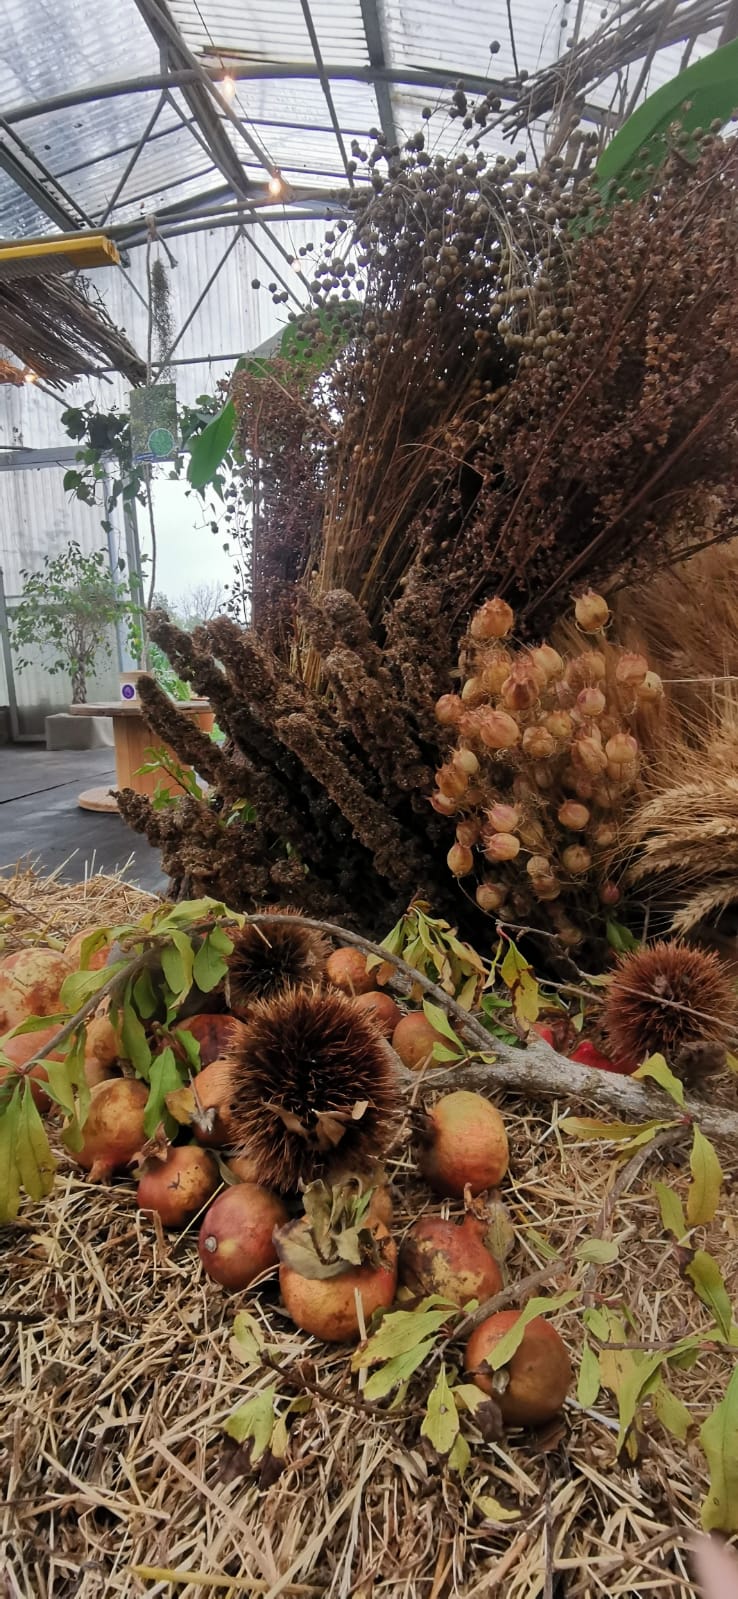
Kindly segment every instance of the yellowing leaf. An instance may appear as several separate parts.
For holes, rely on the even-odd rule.
[[[678,1240],[685,1236],[688,1229],[683,1207],[680,1197],[670,1188],[658,1180],[653,1186],[653,1191],[659,1203],[662,1225],[665,1231],[670,1232]]]
[[[684,1106],[684,1088],[682,1082],[670,1069],[663,1055],[657,1053],[647,1059],[633,1075],[634,1079],[639,1080],[651,1079],[666,1091],[673,1100],[680,1106]]]
[[[231,1353],[243,1364],[252,1367],[259,1364],[263,1347],[263,1342],[259,1325],[253,1317],[246,1312],[240,1312],[235,1316],[230,1344]]]
[[[527,1027],[536,1021],[540,1010],[540,996],[538,984],[530,964],[521,953],[513,942],[509,941],[504,958],[499,968],[499,976],[511,992],[515,1017],[521,1023]]]
[[[588,1239],[576,1246],[574,1253],[577,1259],[586,1263],[601,1265],[612,1264],[619,1256],[619,1246],[614,1241],[601,1239]]]
[[[738,1056],[730,1052],[726,1052],[726,1064],[731,1071],[738,1074]]]
[[[438,1454],[443,1457],[448,1456],[453,1448],[459,1432],[458,1412],[447,1381],[445,1367],[441,1366],[437,1379],[427,1401],[426,1413],[421,1426],[421,1435],[427,1438]]]
[[[475,1495],[472,1502],[486,1520],[495,1523],[508,1523],[517,1521],[521,1519],[521,1511],[507,1509],[495,1498],[489,1495]]]
[[[425,1301],[413,1311],[395,1311],[385,1315],[378,1330],[370,1336],[365,1345],[356,1350],[352,1358],[352,1371],[367,1368],[406,1353],[436,1333],[451,1315],[458,1314],[458,1307],[443,1303],[440,1308],[427,1308]]]
[[[708,1223],[715,1217],[723,1176],[722,1168],[713,1145],[702,1133],[699,1126],[695,1125],[690,1160],[692,1179],[687,1196],[687,1217],[690,1227]]]
[[[662,1382],[652,1393],[652,1402],[656,1415],[666,1429],[681,1442],[685,1441],[693,1421],[688,1407]]]
[[[365,1399],[370,1402],[377,1402],[388,1395],[399,1383],[404,1382],[415,1372],[435,1346],[435,1340],[430,1338],[403,1353],[388,1360],[369,1376],[362,1393]]]
[[[558,1126],[569,1135],[584,1140],[619,1142],[629,1141],[636,1137],[651,1138],[656,1132],[676,1124],[657,1120],[640,1123],[614,1122],[608,1123],[598,1119],[568,1116],[563,1118],[558,1122]]]
[[[583,1347],[577,1387],[577,1401],[586,1408],[590,1408],[595,1403],[601,1387],[599,1360],[589,1344],[585,1343]]]
[[[704,1250],[697,1250],[692,1259],[685,1269],[685,1273],[692,1283],[699,1298],[714,1314],[723,1335],[726,1339],[730,1337],[732,1318],[732,1310],[730,1301],[720,1269],[715,1259]]]
[[[460,1430],[448,1455],[448,1468],[463,1477],[471,1460],[471,1453],[468,1443]]]
[[[238,1443],[242,1444],[248,1439],[252,1440],[251,1463],[256,1463],[264,1453],[270,1443],[275,1422],[274,1403],[276,1392],[276,1385],[272,1385],[237,1408],[229,1417],[225,1424],[224,1431]]]
[[[710,1472],[710,1486],[701,1510],[701,1522],[705,1531],[715,1530],[729,1534],[738,1532],[738,1366],[733,1373],[724,1397],[704,1423],[700,1432],[700,1442],[707,1458]]]
[[[473,1414],[480,1406],[486,1402],[488,1396],[473,1383],[460,1383],[455,1385],[451,1391],[458,1408]]]

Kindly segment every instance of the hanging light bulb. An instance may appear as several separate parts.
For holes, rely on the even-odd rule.
[[[284,188],[283,180],[280,173],[276,172],[269,179],[268,188],[270,195],[276,198],[282,195]]]
[[[24,372],[23,377],[24,383],[30,385],[35,384],[38,380],[38,374],[29,368]]]
[[[236,92],[236,85],[235,81],[231,75],[226,73],[220,81],[220,90],[223,97],[229,103],[234,99]]]

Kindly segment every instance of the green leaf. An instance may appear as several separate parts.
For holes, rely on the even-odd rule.
[[[32,1095],[30,1081],[26,1080],[22,1096],[16,1143],[15,1158],[21,1185],[32,1200],[38,1201],[48,1193],[53,1186],[56,1163],[52,1155],[47,1134]]]
[[[152,1057],[144,1028],[130,1001],[128,993],[122,1007],[121,1037],[126,1057],[132,1064],[138,1076],[148,1080]]]
[[[571,1303],[578,1295],[574,1289],[553,1297],[534,1297],[521,1310],[515,1322],[503,1336],[495,1347],[490,1350],[485,1358],[485,1364],[492,1370],[499,1370],[509,1363],[521,1343],[527,1325],[538,1316],[557,1311]]]
[[[69,1020],[65,1013],[55,1016],[29,1017],[15,1027],[5,1037],[12,1038],[45,1030],[53,1024],[58,1024],[60,1029]]]
[[[583,1407],[588,1408],[594,1405],[600,1390],[601,1383],[599,1362],[597,1356],[590,1345],[586,1341],[583,1346],[577,1388],[577,1400]]]
[[[43,1085],[52,1100],[64,1110],[67,1115],[73,1115],[75,1109],[73,1089],[70,1080],[67,1061],[60,1061],[46,1060],[46,1067],[49,1081]]]
[[[631,198],[645,190],[653,179],[646,169],[650,165],[656,167],[662,165],[671,141],[671,131],[675,126],[688,132],[701,128],[708,129],[714,120],[725,123],[738,105],[738,40],[733,40],[685,69],[651,95],[627,120],[605,147],[598,161],[595,176],[602,188],[626,187]]]
[[[701,1523],[705,1531],[719,1531],[729,1534],[738,1532],[738,1365],[734,1370],[725,1395],[702,1426],[700,1433],[700,1441],[708,1462],[710,1473],[710,1486],[701,1510]]]
[[[80,951],[79,968],[87,971],[92,956],[109,944],[110,940],[109,930],[99,927],[89,934],[82,942]]]
[[[699,1298],[713,1313],[724,1337],[729,1339],[732,1321],[732,1310],[730,1301],[720,1269],[714,1258],[704,1250],[697,1250],[692,1259],[685,1269],[685,1273],[692,1283]]]
[[[655,1388],[651,1397],[655,1412],[662,1425],[681,1442],[685,1442],[693,1422],[691,1411],[663,1382]]]
[[[575,1257],[582,1262],[599,1265],[605,1265],[612,1264],[619,1256],[619,1246],[613,1240],[595,1239],[588,1239],[577,1245],[574,1251]]]
[[[684,1087],[681,1081],[670,1069],[663,1055],[657,1053],[647,1059],[632,1075],[635,1080],[651,1079],[664,1089],[678,1105],[684,1107]]]
[[[448,1039],[454,1047],[452,1059],[466,1053],[465,1047],[460,1039],[453,1029],[443,1009],[429,1000],[423,999],[423,1013],[434,1029]]]
[[[421,1435],[427,1438],[440,1457],[449,1456],[459,1432],[459,1420],[458,1411],[446,1378],[445,1366],[442,1365],[435,1383],[428,1398],[425,1416],[420,1429]]]
[[[413,1349],[437,1332],[451,1316],[459,1314],[458,1307],[447,1302],[440,1301],[441,1308],[428,1308],[429,1301],[423,1301],[419,1307],[411,1311],[399,1310],[385,1315],[378,1330],[370,1336],[366,1343],[355,1352],[352,1358],[352,1370],[356,1371],[376,1365],[404,1354]]]
[[[193,1073],[197,1073],[201,1068],[201,1059],[200,1044],[186,1027],[178,1026],[173,1035],[187,1058],[187,1062]]]
[[[716,1152],[712,1144],[702,1133],[696,1124],[693,1132],[693,1142],[690,1157],[690,1168],[693,1178],[687,1193],[687,1217],[690,1227],[707,1224],[715,1217],[723,1178],[723,1172]]]
[[[74,1013],[105,985],[115,973],[124,969],[126,962],[117,962],[113,965],[92,971],[79,971],[71,973],[65,978],[60,991],[61,1002],[67,1012]]]
[[[607,1341],[610,1336],[610,1324],[605,1313],[594,1307],[586,1309],[584,1313],[584,1323],[588,1331],[601,1342]]]
[[[272,1385],[259,1393],[232,1412],[225,1424],[224,1431],[238,1443],[242,1444],[248,1439],[252,1440],[251,1463],[256,1464],[270,1444],[275,1422],[274,1401],[276,1394],[276,1385]]]
[[[362,1392],[365,1399],[370,1402],[376,1402],[386,1397],[398,1384],[407,1380],[420,1366],[435,1346],[435,1338],[430,1338],[399,1355],[388,1360],[370,1375]]]
[[[227,959],[233,952],[234,946],[234,942],[224,928],[216,924],[208,935],[212,949],[222,956]]]
[[[237,416],[234,401],[230,398],[220,412],[203,430],[192,446],[187,473],[188,480],[194,488],[201,489],[211,482],[229,451],[235,435]]]
[[[640,942],[625,925],[621,924],[614,920],[609,920],[606,924],[606,936],[608,944],[618,953],[625,953],[640,948]]]
[[[11,1099],[0,1115],[0,1225],[13,1220],[18,1214],[20,1196],[20,1180],[16,1159],[18,1132],[21,1114],[21,1099],[22,1085],[18,1084],[14,1089]]]
[[[193,970],[195,983],[202,993],[209,993],[219,985],[227,975],[228,967],[226,962],[213,945],[212,940],[212,932],[206,936],[195,956]]]
[[[617,1365],[620,1370],[620,1381],[614,1390],[617,1401],[620,1426],[616,1447],[618,1455],[622,1449],[635,1418],[639,1402],[647,1385],[659,1370],[666,1358],[667,1352],[661,1351],[637,1358],[632,1352],[624,1350],[615,1352]]]
[[[671,1233],[678,1241],[686,1235],[688,1228],[681,1199],[673,1190],[658,1180],[653,1186],[653,1191],[658,1201],[660,1210],[662,1226],[664,1230]]]
[[[180,1003],[185,999],[191,988],[193,979],[194,952],[190,938],[183,931],[171,930],[171,944],[164,947],[161,956],[162,969],[167,983],[175,999]]]
[[[149,1020],[155,1015],[159,1004],[149,969],[145,968],[134,982],[132,992],[133,1003],[140,1018],[144,1020]]]
[[[167,1095],[182,1087],[183,1076],[171,1048],[167,1047],[152,1061],[149,1078],[150,1090],[144,1114],[144,1130],[148,1138],[153,1138],[160,1123],[164,1121],[166,1132],[172,1133],[176,1125],[167,1112],[165,1103]]]

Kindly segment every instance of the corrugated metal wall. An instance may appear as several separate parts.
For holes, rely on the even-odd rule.
[[[266,264],[247,237],[238,241],[178,346],[176,356],[206,356],[201,364],[174,368],[179,400],[191,404],[200,393],[213,393],[218,380],[226,377],[233,363],[211,362],[209,358],[225,352],[246,352],[265,342],[286,320],[286,307],[274,307],[266,285],[278,275],[297,292],[300,286],[295,272],[259,228],[253,238],[274,265]],[[21,569],[37,570],[46,555],[75,538],[86,551],[106,547],[99,513],[70,498],[63,489],[64,465],[30,470],[0,471],[0,563],[10,604],[22,586]],[[128,385],[115,373],[108,379],[85,379],[56,398],[33,387],[0,387],[0,447],[46,449],[70,446],[71,442],[60,422],[61,409],[93,399],[100,411],[127,404]],[[171,241],[177,264],[170,272],[174,331],[180,330],[234,235],[231,229],[211,230]],[[125,329],[136,348],[146,354],[147,332],[145,251],[132,251],[130,270],[106,269],[94,274],[94,284],[115,324]],[[41,660],[16,678],[21,732],[43,732],[43,718],[50,710],[63,708],[70,696],[65,679],[48,675]],[[274,224],[274,230],[291,258],[296,258],[301,245],[322,240],[323,224]],[[117,662],[101,663],[91,697],[103,699],[114,693]],[[0,658],[0,705],[7,703],[7,687]],[[256,291],[250,286],[256,278],[266,287]]]

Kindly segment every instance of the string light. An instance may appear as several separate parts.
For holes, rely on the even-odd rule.
[[[220,90],[223,97],[227,102],[231,102],[234,98],[236,93],[236,82],[230,74],[225,74],[220,83]]]
[[[24,383],[30,385],[35,384],[38,380],[38,374],[31,369],[27,369],[23,375],[23,379]]]

